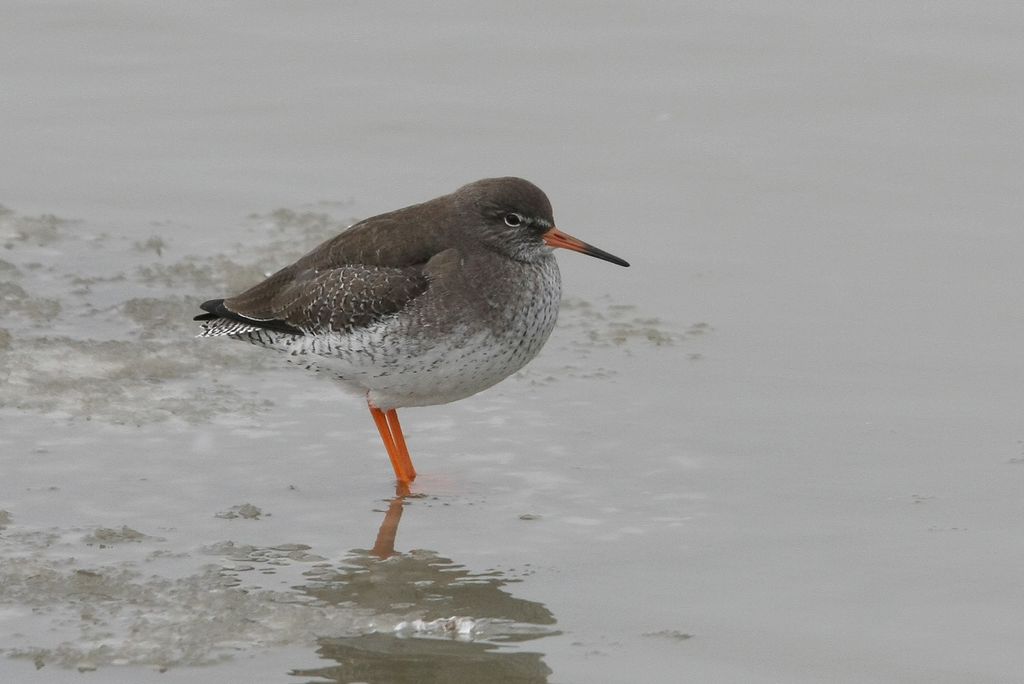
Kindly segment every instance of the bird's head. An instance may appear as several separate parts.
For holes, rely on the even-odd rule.
[[[550,257],[551,248],[563,248],[579,252],[623,266],[630,266],[626,261],[558,230],[555,226],[551,204],[544,192],[534,184],[515,176],[480,180],[462,187],[455,194],[456,203],[462,211],[472,215],[474,228],[486,244],[520,261],[536,261]]]

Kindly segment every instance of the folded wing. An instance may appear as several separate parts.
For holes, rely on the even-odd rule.
[[[341,333],[369,325],[383,317],[397,313],[428,288],[428,280],[421,266],[397,268],[356,264],[321,271],[312,269],[290,274],[287,280],[279,273],[236,297],[206,301],[201,306],[207,313],[195,318],[207,322],[202,336],[237,334],[262,329],[296,335],[335,332]]]

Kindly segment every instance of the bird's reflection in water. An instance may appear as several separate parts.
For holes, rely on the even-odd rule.
[[[399,523],[410,496],[408,490],[400,487],[389,505],[371,550],[353,550],[341,567],[324,568],[310,576],[313,581],[298,589],[324,603],[349,606],[381,617],[381,631],[353,637],[320,639],[318,653],[322,658],[337,661],[337,665],[291,672],[294,676],[341,682],[508,682],[545,683],[551,671],[542,660],[542,654],[509,649],[505,644],[527,641],[556,633],[549,626],[556,622],[552,614],[540,603],[516,598],[501,588],[512,581],[496,571],[476,574],[432,551],[396,552],[395,545]],[[419,627],[429,626],[429,636],[409,637],[416,628],[392,634],[393,625],[403,620],[421,620]],[[445,621],[453,616],[470,618],[474,632],[459,634],[457,623]]]

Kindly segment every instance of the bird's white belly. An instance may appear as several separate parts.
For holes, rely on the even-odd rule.
[[[414,353],[406,354],[400,345],[383,353],[378,362],[368,366],[359,362],[343,364],[349,368],[338,368],[336,375],[342,382],[356,385],[369,391],[369,398],[377,407],[385,408],[441,404],[464,398],[488,388],[522,368],[540,349],[517,348],[511,340],[496,338],[488,332],[478,332],[474,334],[450,336],[428,348],[417,348]],[[327,367],[333,367],[335,359],[323,359]]]
[[[393,318],[350,333],[335,333],[313,336],[269,335],[263,331],[238,336],[252,342],[284,351],[289,362],[337,379],[346,388],[367,396],[374,405],[383,409],[441,404],[465,398],[490,387],[519,370],[537,355],[553,329],[557,315],[557,306],[533,317],[529,326],[515,325],[498,333],[488,329],[455,329],[442,336],[410,334],[409,329],[398,331]]]
[[[560,283],[554,259],[540,268],[537,277],[521,282],[516,290],[501,292],[502,298],[473,300],[475,308],[462,309],[426,296],[410,309],[354,331],[295,335],[258,330],[231,336],[282,351],[290,362],[339,380],[343,386],[364,395],[378,408],[384,409],[441,404],[465,398],[490,387],[522,368],[539,353],[554,327],[559,309]]]

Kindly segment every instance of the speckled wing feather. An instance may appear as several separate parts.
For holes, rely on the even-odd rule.
[[[398,312],[428,287],[428,281],[421,267],[392,268],[361,265],[352,265],[321,271],[307,270],[296,275],[283,287],[256,287],[237,297],[224,300],[213,300],[202,307],[227,324],[237,324],[295,334],[319,334],[331,332],[346,332],[368,325],[381,318]],[[240,329],[233,332],[224,331],[219,334],[235,334],[246,331]]]
[[[445,197],[370,218],[356,224],[250,289],[234,297],[208,301],[200,306],[208,312],[195,318],[206,322],[204,336],[238,334],[262,328],[296,335],[316,331],[343,331],[366,325],[383,316],[395,313],[426,289],[428,281],[423,268],[433,256],[452,246],[450,206]]]

